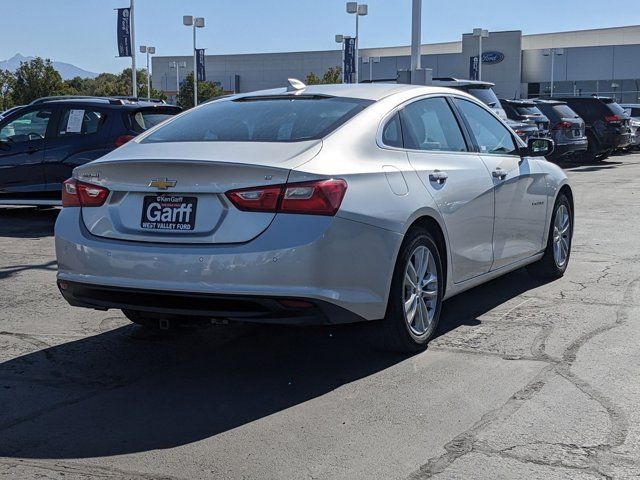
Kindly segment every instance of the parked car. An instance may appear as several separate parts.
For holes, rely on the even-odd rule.
[[[536,138],[540,137],[539,130],[537,126],[533,124],[529,124],[516,121],[508,118],[505,122],[523,141],[527,142],[529,138]]]
[[[535,126],[539,137],[549,137],[550,121],[532,101],[522,100],[518,100],[500,99],[500,102],[508,118],[514,121]]]
[[[613,98],[592,96],[590,97],[559,97],[554,99],[566,102],[585,122],[588,141],[588,148],[583,157],[586,161],[604,160],[616,149],[629,147],[633,141],[630,126],[630,118],[619,104]]]
[[[158,329],[195,321],[229,320],[265,323],[328,324],[370,321],[368,332],[382,347],[406,352],[423,349],[436,330],[443,300],[527,264],[531,273],[552,278],[563,276],[569,260],[573,225],[573,197],[566,175],[557,165],[537,158],[548,154],[554,145],[550,139],[531,139],[526,145],[484,104],[466,93],[440,88],[390,84],[308,85],[292,80],[290,87],[234,96],[194,108],[99,159],[76,169],[64,188],[62,209],[55,227],[59,290],[70,305],[101,310],[120,309],[134,322]]]
[[[449,77],[439,77],[433,79],[432,84],[435,86],[453,88],[463,91],[473,96],[481,101],[491,108],[502,120],[507,120],[507,115],[493,89],[496,84],[489,82],[460,79]]]
[[[62,184],[71,174],[73,168],[96,159],[128,141],[140,133],[181,111],[178,107],[155,102],[134,101],[110,98],[53,98],[38,100],[11,113],[0,121],[0,168],[3,174],[0,178],[0,205],[60,205]]]
[[[5,117],[9,116],[12,113],[24,107],[24,105],[19,105],[12,107],[2,112],[0,112],[0,120]]]
[[[621,104],[626,113],[631,117],[630,125],[634,139],[632,146],[632,148],[636,149],[640,149],[640,104]]]
[[[550,132],[555,144],[554,153],[548,158],[551,160],[566,159],[575,160],[581,160],[588,147],[585,122],[575,111],[570,108],[566,102],[548,99],[535,99],[534,102],[537,108],[541,111],[549,118],[551,127]]]

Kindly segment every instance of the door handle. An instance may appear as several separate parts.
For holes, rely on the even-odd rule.
[[[442,184],[447,180],[448,176],[446,172],[438,170],[434,170],[429,176],[430,181],[433,181]]]
[[[492,172],[492,176],[495,178],[502,180],[506,178],[508,173],[500,168],[499,166],[497,169]]]
[[[41,149],[32,146],[28,146],[26,151],[27,151],[28,154],[32,154],[37,152]]]

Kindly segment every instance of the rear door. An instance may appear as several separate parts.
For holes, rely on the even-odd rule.
[[[494,208],[493,183],[486,167],[477,153],[471,151],[449,102],[445,97],[432,97],[415,101],[402,109],[401,114],[404,144],[408,151],[408,157],[430,196],[434,199],[445,222],[449,240],[453,277],[453,281],[458,283],[488,272],[493,260],[492,243]]]
[[[71,177],[73,168],[101,157],[109,151],[107,147],[108,123],[110,112],[97,106],[72,105],[61,107],[55,130],[47,143],[47,147],[44,157],[44,172],[48,190],[58,192],[60,191],[62,182]]]
[[[9,117],[0,122],[0,196],[11,196],[16,198],[37,196],[45,190],[45,181],[43,165],[45,146],[50,130],[50,123],[55,111],[54,107],[41,107],[28,107]]]
[[[533,255],[542,249],[542,241],[546,223],[547,200],[546,178],[534,159],[520,157],[517,142],[510,130],[485,109],[470,101],[456,98],[456,104],[466,121],[473,136],[482,160],[491,174],[495,199],[495,219],[493,231],[493,249],[494,259],[492,269],[497,269]]]

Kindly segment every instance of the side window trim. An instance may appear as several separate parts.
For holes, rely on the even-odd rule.
[[[479,148],[475,141],[474,137],[471,133],[470,127],[466,119],[462,113],[459,109],[455,101],[456,97],[452,96],[447,96],[446,99],[449,106],[452,111],[460,129],[463,135],[465,142],[467,146],[467,152],[476,153],[479,151]]]

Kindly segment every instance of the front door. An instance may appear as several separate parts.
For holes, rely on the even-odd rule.
[[[480,156],[470,148],[447,100],[443,96],[418,100],[404,107],[401,113],[404,144],[410,161],[428,192],[435,202],[444,220],[448,235],[453,281],[458,283],[488,272],[493,262],[492,244],[494,209],[493,181]]]
[[[0,196],[4,198],[29,198],[36,197],[45,190],[45,182],[43,164],[45,145],[49,121],[53,114],[53,109],[44,107],[24,109],[5,119],[0,124]]]
[[[542,170],[538,167],[536,159],[520,158],[518,143],[510,130],[485,109],[469,101],[457,99],[456,103],[467,122],[474,137],[481,157],[492,177],[495,199],[495,216],[493,241],[494,260],[492,269],[500,268],[533,255],[542,249],[543,234],[546,227],[547,195],[546,183]]]

